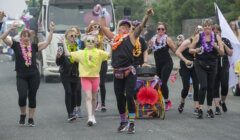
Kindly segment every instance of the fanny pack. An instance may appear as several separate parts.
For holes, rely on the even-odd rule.
[[[114,69],[114,74],[115,78],[119,79],[123,79],[127,77],[130,73],[131,71],[135,76],[136,72],[136,71],[134,67],[133,66],[129,66],[129,67],[122,68],[118,68]]]

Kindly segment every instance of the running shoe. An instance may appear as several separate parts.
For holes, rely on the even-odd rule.
[[[214,118],[214,114],[212,110],[213,109],[209,109],[207,112],[207,117],[210,118]]]
[[[73,113],[69,115],[67,121],[70,122],[74,122],[72,121],[76,120],[76,115],[74,115]]]
[[[106,112],[107,110],[105,106],[101,106],[101,112]]]
[[[127,133],[130,134],[134,134],[135,132],[135,125],[132,121],[130,124],[129,122],[129,125]]]
[[[167,111],[172,107],[172,103],[169,99],[165,104],[165,110]]]
[[[198,115],[198,110],[200,109],[196,108],[195,108],[193,113],[194,115]]]
[[[178,108],[179,113],[182,113],[184,109],[184,103],[180,103],[179,107]]]
[[[121,122],[120,125],[117,130],[119,132],[123,132],[129,129],[127,128],[128,126],[128,122]]]
[[[221,102],[220,100],[220,103],[219,103],[222,108],[223,112],[227,112],[227,107],[225,103],[226,102]]]
[[[77,107],[74,111],[74,115],[78,118],[82,118],[82,116],[81,109],[79,107],[77,110]]]
[[[198,111],[197,118],[199,119],[203,119],[203,113],[202,109],[199,109]]]
[[[219,107],[216,107],[215,114],[216,115],[221,115],[221,111]]]
[[[28,121],[28,126],[30,127],[34,127],[35,126],[33,118],[29,118]]]
[[[25,124],[25,121],[26,115],[20,115],[19,125],[22,126],[26,125]]]

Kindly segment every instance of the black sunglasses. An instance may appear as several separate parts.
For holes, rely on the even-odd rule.
[[[100,27],[100,25],[93,25],[92,28],[95,29],[99,29]]]
[[[87,43],[95,43],[95,40],[87,40]]]
[[[166,30],[163,28],[159,28],[156,30],[161,31],[159,30],[164,31]]]
[[[74,38],[78,37],[75,35],[70,35],[70,37]]]

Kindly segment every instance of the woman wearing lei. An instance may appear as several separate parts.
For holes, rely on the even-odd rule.
[[[45,41],[44,42],[40,42],[37,44],[33,44],[31,41],[31,35],[32,35],[30,30],[24,29],[20,34],[20,42],[18,42],[14,40],[8,39],[7,37],[11,31],[13,31],[17,29],[18,25],[15,23],[0,37],[4,42],[14,50],[15,56],[15,64],[17,89],[19,97],[18,102],[20,109],[20,118],[19,122],[20,126],[25,125],[25,121],[27,112],[26,110],[27,98],[28,100],[28,126],[35,126],[34,119],[34,115],[36,107],[36,94],[39,87],[40,81],[40,76],[36,63],[36,53],[48,47],[48,46],[51,42],[54,29],[54,24],[55,23],[51,22],[49,27],[50,31],[49,35]]]
[[[199,93],[199,108],[197,116],[198,120],[203,118],[203,106],[205,98],[206,92],[207,94],[207,117],[210,118],[214,118],[212,107],[214,82],[217,71],[217,64],[218,54],[223,55],[224,53],[224,49],[222,43],[221,44],[222,41],[220,36],[215,34],[212,30],[212,23],[213,23],[211,19],[205,19],[203,22],[203,28],[204,28],[203,32],[198,34],[194,36],[192,44],[190,46],[190,52],[192,53],[196,53],[196,58],[194,64],[195,69],[199,82],[200,86]]]
[[[78,63],[75,61],[74,61],[72,57],[66,57],[63,53],[64,48],[59,46],[57,54],[56,61],[57,65],[61,67],[59,68],[61,80],[65,91],[65,103],[68,115],[68,122],[73,122],[71,121],[76,120],[77,117],[81,117],[80,108],[80,107],[74,110],[74,109],[76,106],[76,95],[79,94],[80,87],[79,76],[78,67]],[[79,48],[77,43],[75,40],[77,36],[76,33],[76,31],[72,29],[70,29],[65,32],[65,41],[63,44],[69,52],[74,52],[79,50]]]
[[[69,51],[65,45],[64,47],[65,55],[71,57],[73,61],[74,61],[78,62],[79,66],[79,70],[82,88],[83,90],[86,94],[86,105],[88,116],[87,126],[92,126],[96,123],[95,114],[96,100],[96,96],[98,91],[100,79],[99,74],[101,67],[102,62],[107,60],[109,56],[110,55],[106,52],[102,50],[96,48],[97,39],[96,36],[92,35],[86,35],[85,40],[85,49],[74,52],[69,52]]]
[[[165,23],[161,22],[159,22],[157,28],[157,34],[154,36],[152,38],[149,44],[150,44],[150,49],[152,49],[154,53],[155,64],[156,66],[157,71],[157,75],[162,81],[162,91],[165,101],[165,107],[166,111],[169,110],[172,106],[172,104],[170,100],[169,99],[169,91],[167,83],[170,76],[171,72],[173,68],[173,61],[169,52],[169,49],[171,49],[171,51],[175,53],[176,50],[175,45],[173,41],[167,34],[167,27]]]

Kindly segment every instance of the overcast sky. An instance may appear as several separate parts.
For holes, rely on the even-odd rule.
[[[25,0],[0,0],[0,10],[3,11],[1,10],[5,11],[6,15],[11,17],[12,18],[19,18],[21,16],[24,9],[27,9],[27,4],[26,6]]]

